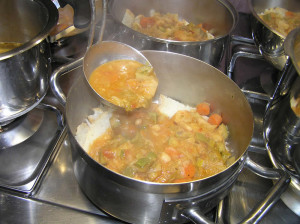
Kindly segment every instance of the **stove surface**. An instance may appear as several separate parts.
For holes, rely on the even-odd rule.
[[[51,143],[54,147],[46,154],[47,159],[40,156],[40,160],[47,161],[47,164],[32,186],[27,188],[15,189],[4,186],[0,189],[0,212],[1,222],[6,223],[124,223],[112,217],[99,209],[89,201],[80,189],[74,175],[72,166],[71,149],[65,127],[57,136],[56,129],[49,130],[50,135],[57,137],[55,143]],[[237,61],[233,79],[245,93],[252,108],[254,115],[254,135],[248,150],[250,158],[256,162],[267,167],[273,167],[264,148],[263,131],[263,116],[268,97],[272,91],[274,75],[276,76],[276,72],[264,61],[253,61],[253,59],[242,58]],[[224,223],[238,223],[265,195],[272,186],[272,181],[264,179],[255,175],[246,169],[243,169],[229,194],[224,201],[224,213],[222,217]],[[275,205],[262,219],[260,223],[269,224],[296,223],[300,223],[300,218],[280,200]],[[66,93],[74,80],[79,76],[83,68],[79,67],[69,74],[65,74],[60,80]],[[241,19],[235,35],[246,34],[246,38],[250,36],[249,25],[245,25],[249,18],[248,14],[241,13]],[[35,154],[41,147],[35,143],[30,144],[30,149]],[[27,187],[26,181],[30,179],[30,173],[25,175],[19,175]],[[225,71],[227,67],[226,57],[224,61],[220,66],[220,70]],[[260,98],[251,92],[263,93],[265,97]],[[51,97],[45,99],[56,105],[56,100]],[[0,183],[4,175],[4,170],[0,172]],[[53,119],[57,119],[55,113],[51,115]],[[47,142],[46,140],[38,139],[38,142]],[[8,161],[1,161],[0,155],[0,165]],[[29,161],[23,160],[23,164]],[[44,119],[46,123],[49,119]]]

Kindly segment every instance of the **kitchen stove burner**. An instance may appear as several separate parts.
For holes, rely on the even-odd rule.
[[[55,146],[59,137],[62,133],[63,129],[63,118],[61,113],[53,106],[44,104],[39,104],[38,106],[25,115],[15,120],[3,128],[3,130],[0,134],[0,186],[9,190],[14,190],[23,193],[30,194],[35,186],[38,180],[45,169],[54,152]]]
[[[26,114],[14,120],[3,126],[1,126],[0,139],[0,149],[7,149],[23,142],[32,136],[39,128],[43,121],[44,117],[44,113],[40,110],[32,110]]]

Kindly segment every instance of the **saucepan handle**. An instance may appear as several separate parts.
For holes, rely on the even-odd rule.
[[[61,76],[73,70],[82,66],[83,61],[83,57],[82,57],[78,59],[60,67],[55,70],[54,71],[51,76],[50,81],[50,86],[53,93],[60,103],[64,106],[65,106],[66,102],[66,97],[60,86],[58,82],[60,76]]]
[[[290,178],[288,174],[282,170],[278,169],[274,169],[268,168],[261,166],[254,162],[247,156],[245,164],[245,167],[252,171],[254,173],[264,178],[271,179],[279,179],[270,190],[264,199],[255,207],[252,210],[240,223],[254,223],[258,222],[269,209],[277,202],[281,195],[287,188],[290,182]],[[186,218],[190,219],[193,223],[209,224],[214,223],[203,214],[198,207],[188,208],[183,210],[182,213]]]

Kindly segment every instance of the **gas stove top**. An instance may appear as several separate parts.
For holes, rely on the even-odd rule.
[[[40,117],[41,121],[36,121],[36,128],[39,132],[48,133],[49,138],[36,137],[31,140],[29,146],[16,148],[15,153],[8,157],[0,157],[0,165],[3,167],[0,172],[0,218],[2,222],[9,223],[124,223],[103,212],[90,202],[80,189],[75,178],[72,167],[71,148],[61,114],[62,108],[50,92],[45,98],[41,105],[32,111],[28,116],[34,115]],[[254,133],[248,152],[251,159],[258,163],[268,167],[272,166],[264,146],[263,133],[263,118],[265,107],[272,92],[278,71],[269,64],[260,58],[251,59],[244,57],[239,57],[236,62],[231,74],[233,79],[245,93],[254,113]],[[272,186],[272,181],[261,178],[244,169],[239,176],[230,193],[223,201],[223,214],[217,215],[217,208],[210,214],[212,219],[221,218],[224,223],[238,223],[265,195]],[[260,223],[300,223],[300,218],[280,199],[274,206],[262,219]],[[251,38],[251,33],[248,22],[250,14],[240,13],[240,21],[234,35],[242,35],[247,38]],[[83,68],[79,67],[61,77],[60,81],[64,91],[67,93],[74,80],[80,75]],[[232,46],[233,51],[228,53],[219,68],[226,73],[231,57],[236,46],[234,42]],[[67,57],[58,57],[57,63],[67,62],[74,57],[74,51],[69,51],[73,53]],[[25,159],[15,160],[16,155],[25,152]],[[28,159],[31,155],[35,155],[34,166]],[[0,150],[1,154],[8,154],[10,149]],[[21,169],[20,166],[25,166],[29,169]],[[69,42],[66,48],[70,48]],[[77,58],[83,52],[79,52]],[[79,41],[74,39],[75,44]],[[20,173],[15,170],[22,170]],[[44,126],[49,127],[44,130]],[[7,172],[10,168],[11,173]]]

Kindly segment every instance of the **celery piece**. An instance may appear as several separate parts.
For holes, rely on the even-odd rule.
[[[151,162],[150,158],[146,157],[142,157],[144,158],[140,158],[135,164],[136,166],[140,168],[144,168],[145,166],[150,164]]]
[[[156,124],[157,122],[157,113],[153,112],[149,112],[148,114],[151,120]]]
[[[123,171],[123,174],[127,176],[132,177],[134,176],[134,169],[130,166],[126,167]]]
[[[203,142],[208,143],[209,139],[204,135],[201,133],[197,132],[196,131],[195,136],[196,141],[201,142]]]
[[[144,65],[146,66],[142,66],[138,68],[137,69],[135,75],[136,79],[138,80],[142,80],[147,79],[150,73],[152,72],[153,68],[150,66],[148,66]]]

